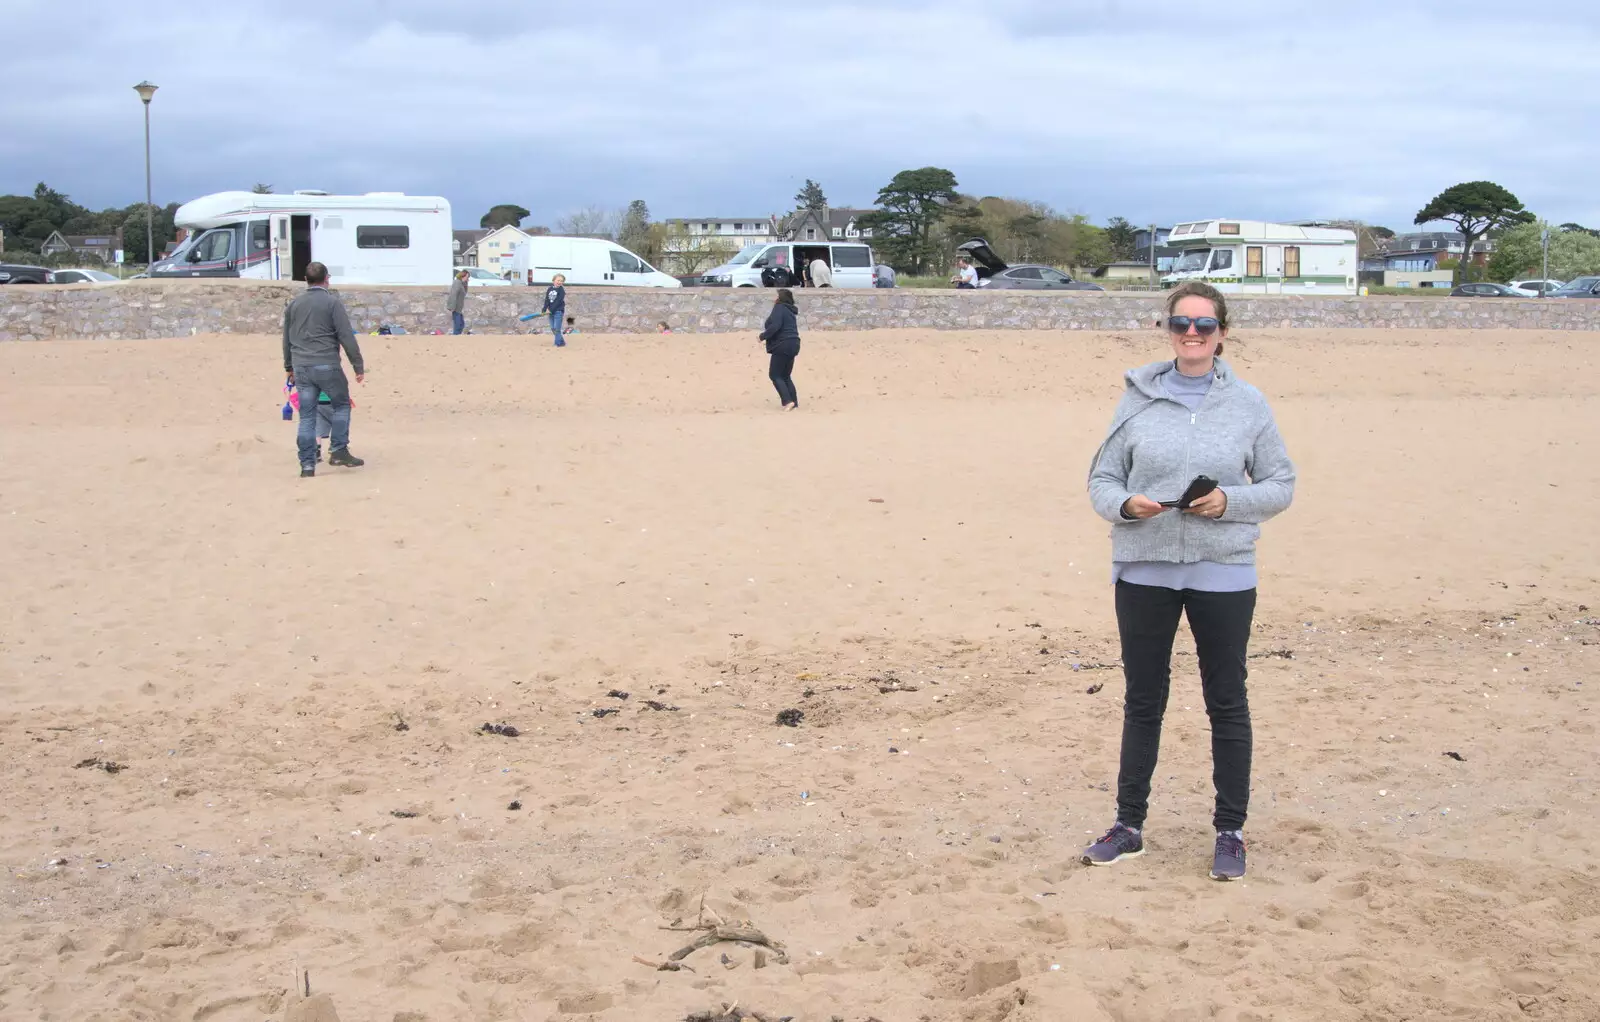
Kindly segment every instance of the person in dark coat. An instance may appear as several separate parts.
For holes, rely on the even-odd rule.
[[[797,312],[794,297],[790,288],[781,288],[777,292],[772,310],[760,335],[770,356],[769,376],[778,392],[784,410],[795,410],[798,406],[797,392],[792,377],[793,366],[800,349],[800,338],[797,325]]]

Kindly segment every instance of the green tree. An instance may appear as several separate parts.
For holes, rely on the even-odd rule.
[[[796,209],[822,210],[828,206],[828,201],[820,185],[807,177],[801,190],[795,195]]]
[[[879,193],[876,201],[880,208],[861,217],[858,223],[863,229],[871,229],[874,246],[884,252],[893,266],[915,275],[926,274],[940,254],[940,246],[933,231],[946,214],[949,206],[958,201],[956,178],[950,170],[934,167],[900,171]]]
[[[1132,259],[1136,251],[1136,228],[1125,218],[1119,216],[1108,219],[1104,234],[1112,261],[1123,261]]]
[[[493,229],[505,226],[520,226],[521,221],[530,215],[530,211],[523,207],[513,204],[498,204],[491,207],[489,211],[480,218],[480,227]]]
[[[1545,265],[1541,234],[1550,226],[1543,221],[1518,225],[1507,230],[1497,240],[1496,249],[1489,261],[1489,274],[1494,280],[1505,281],[1539,277]],[[1552,277],[1563,280],[1587,274],[1600,273],[1600,238],[1583,231],[1551,230],[1549,244],[1549,272]]]
[[[636,199],[631,201],[622,216],[618,232],[618,242],[624,247],[636,252],[643,248],[649,248],[651,240],[650,232],[651,222],[649,209],[645,200]]]
[[[1585,227],[1574,222],[1568,222],[1560,225],[1559,229],[1563,232],[1579,232],[1588,234],[1595,237],[1600,238],[1600,230]]]
[[[1416,214],[1414,223],[1420,225],[1435,221],[1446,221],[1454,224],[1463,236],[1463,257],[1456,273],[1456,283],[1465,281],[1473,247],[1480,238],[1491,229],[1511,226],[1533,220],[1533,216],[1513,194],[1500,185],[1485,180],[1454,185],[1442,192]]]
[[[142,202],[127,207],[121,226],[123,231],[123,246],[129,261],[139,261],[144,259],[146,251],[146,206]],[[176,238],[175,215],[179,207],[177,203],[172,203],[164,207],[155,207],[153,216],[154,236],[154,250],[158,259],[166,246]]]
[[[252,194],[273,194],[273,185],[259,182],[252,187]]]

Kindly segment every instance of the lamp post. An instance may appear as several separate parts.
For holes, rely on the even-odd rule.
[[[144,105],[147,202],[147,258],[146,273],[154,263],[153,250],[153,207],[151,181],[150,138],[150,103],[158,87],[145,80],[134,87]]]

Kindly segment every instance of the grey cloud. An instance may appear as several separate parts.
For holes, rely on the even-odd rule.
[[[580,5],[464,5],[348,0],[311,19],[302,6],[274,1],[179,15],[168,9],[107,5],[75,27],[72,76],[59,76],[60,52],[18,53],[10,68],[18,79],[57,82],[37,102],[0,109],[0,192],[28,189],[40,178],[96,207],[143,197],[142,122],[131,84],[146,76],[163,86],[153,106],[158,199],[178,200],[255,182],[356,191],[394,189],[447,195],[465,225],[495,201],[519,201],[544,223],[577,206],[645,198],[658,216],[779,212],[805,176],[821,180],[835,202],[864,203],[899,168],[948,165],[968,192],[1027,196],[1092,215],[1166,221],[1204,215],[1358,216],[1399,225],[1443,186],[1480,176],[1497,180],[1555,219],[1600,222],[1589,172],[1600,156],[1600,116],[1588,96],[1596,31],[1578,4],[1549,3],[1509,18],[1479,0],[1441,7],[1358,1],[1338,7],[1242,0],[1223,6],[1098,0],[1077,4],[872,3],[703,8],[628,0],[596,0]],[[26,0],[0,0],[0,13],[21,39],[59,29],[59,7]]]

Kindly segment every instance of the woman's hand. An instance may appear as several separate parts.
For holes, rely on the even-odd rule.
[[[1143,495],[1134,495],[1124,502],[1121,509],[1125,516],[1141,520],[1153,517],[1169,509]]]
[[[1216,488],[1205,496],[1192,502],[1184,512],[1214,519],[1220,518],[1225,512],[1227,507],[1227,496],[1221,488]]]

